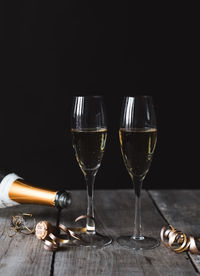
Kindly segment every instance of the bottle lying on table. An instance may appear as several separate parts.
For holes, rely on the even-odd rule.
[[[39,204],[53,206],[60,208],[67,208],[71,203],[71,193],[67,191],[58,191],[50,190],[32,186],[25,183],[23,179],[14,173],[7,173],[0,169],[0,208],[10,207],[21,204]]]

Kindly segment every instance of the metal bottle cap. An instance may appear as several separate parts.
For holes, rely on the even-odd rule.
[[[67,191],[63,190],[65,191],[59,191],[56,193],[55,202],[55,206],[59,208],[66,208],[70,206],[71,204],[71,193]]]

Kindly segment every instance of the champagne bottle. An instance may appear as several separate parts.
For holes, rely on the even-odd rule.
[[[67,208],[71,203],[71,193],[67,191],[57,191],[49,190],[37,187],[31,186],[24,182],[23,178],[19,177],[16,173],[8,173],[0,170],[0,208],[10,207],[21,204],[39,204],[53,206],[60,208]]]

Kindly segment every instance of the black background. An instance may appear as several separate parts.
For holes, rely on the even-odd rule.
[[[79,94],[104,94],[108,117],[108,138],[104,158],[96,179],[96,188],[130,188],[132,185],[123,163],[119,147],[118,135],[120,108],[124,95],[147,94],[153,96],[158,121],[158,142],[151,168],[144,182],[145,188],[198,188],[198,171],[199,143],[198,139],[199,111],[199,81],[198,26],[195,14],[195,7],[157,7],[153,7],[145,6],[140,9],[131,6],[128,2],[97,4],[87,1],[57,1],[46,4],[35,1],[21,1],[7,8],[1,1],[1,63],[0,138],[0,168],[10,169],[36,185],[57,189],[65,188],[70,189],[85,188],[83,176],[75,159],[71,144],[70,125],[70,117],[72,96]]]

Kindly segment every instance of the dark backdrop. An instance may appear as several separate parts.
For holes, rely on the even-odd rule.
[[[62,1],[50,2],[46,5],[37,0],[16,2],[13,7],[7,7],[1,2],[1,72],[0,143],[0,168],[11,169],[33,184],[58,189],[65,188],[73,189],[84,188],[84,179],[75,159],[71,144],[70,127],[71,96],[79,94],[101,94],[105,96],[109,125],[108,138],[104,158],[96,179],[96,188],[131,188],[131,182],[122,160],[119,147],[118,132],[121,101],[125,95],[148,94],[153,96],[158,122],[158,142],[151,168],[144,182],[144,187],[155,188],[198,188],[197,178],[198,174],[198,118],[199,114],[198,103],[198,58],[195,15],[189,8],[179,7],[171,9],[161,8],[158,13],[151,13],[147,6],[139,10],[130,6],[126,1],[114,5],[109,3],[96,5],[92,2]]]

